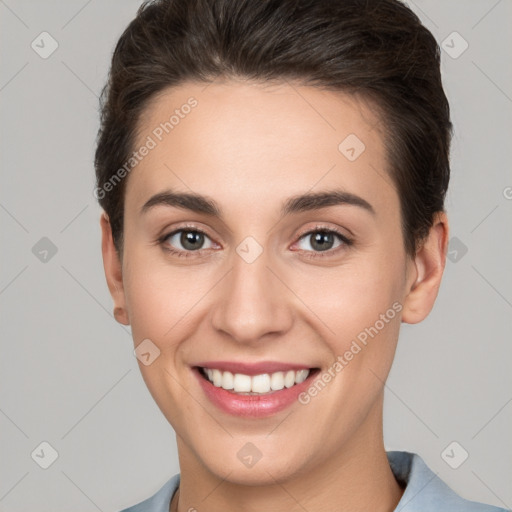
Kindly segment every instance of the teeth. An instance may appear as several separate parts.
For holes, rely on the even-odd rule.
[[[219,370],[215,369],[213,371],[213,383],[216,387],[220,387],[222,383],[222,374]]]
[[[223,373],[221,387],[226,390],[229,390],[234,388],[234,377],[232,373],[227,371]]]
[[[306,380],[309,374],[309,370],[301,370],[299,371],[298,371],[296,376],[295,379],[295,383],[299,384]]]
[[[284,388],[289,388],[304,381],[309,376],[310,370],[305,369],[297,371],[277,372],[270,374],[269,373],[252,376],[238,373],[234,374],[228,371],[224,372],[217,369],[204,369],[208,379],[215,387],[221,387],[226,390],[231,390],[237,393],[246,394],[262,394],[280,390]]]
[[[278,373],[273,373],[270,378],[270,385],[272,390],[280,390],[284,388],[284,373],[282,372],[276,372]]]
[[[235,374],[233,382],[233,389],[238,392],[251,392],[251,385],[252,379],[250,376],[241,374]],[[215,381],[214,384],[215,386]],[[221,386],[216,386],[219,387]]]
[[[289,388],[293,386],[295,383],[295,372],[293,371],[288,371],[285,375],[284,379],[284,383],[285,387]]]
[[[271,389],[271,380],[269,374],[264,374],[260,375],[257,375],[251,378],[252,382],[251,391],[259,393],[268,393]]]

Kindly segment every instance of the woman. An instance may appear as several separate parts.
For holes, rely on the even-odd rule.
[[[102,104],[102,121],[96,154],[97,196],[104,211],[101,220],[104,267],[117,321],[131,326],[140,369],[151,394],[177,435],[180,470],[155,495],[126,511],[335,511],[450,510],[492,511],[498,508],[465,500],[446,486],[416,454],[384,450],[382,423],[384,385],[393,361],[401,323],[420,323],[433,308],[443,274],[449,229],[443,204],[449,180],[450,114],[440,78],[438,45],[409,9],[398,1],[162,0],[144,4],[117,44]]]

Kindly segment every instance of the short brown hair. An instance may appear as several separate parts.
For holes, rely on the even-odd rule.
[[[209,82],[218,77],[232,77],[261,82],[292,80],[302,84],[361,95],[373,101],[380,113],[386,129],[385,140],[389,165],[389,174],[400,198],[403,239],[406,252],[412,256],[431,228],[435,212],[442,211],[450,177],[449,154],[452,131],[449,107],[441,82],[439,46],[433,36],[410,9],[398,0],[155,0],[144,2],[116,45],[107,82],[101,94],[101,125],[98,133],[95,163],[99,203],[109,217],[116,249],[122,254],[125,179],[105,193],[105,187],[133,151],[140,115],[157,93],[188,81]]]

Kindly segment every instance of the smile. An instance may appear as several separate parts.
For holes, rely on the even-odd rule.
[[[290,370],[285,372],[279,371],[271,374],[267,373],[252,376],[240,373],[232,373],[228,371],[222,371],[218,369],[204,368],[200,368],[203,374],[213,385],[238,394],[249,395],[267,394],[275,391],[279,391],[285,388],[290,388],[305,381],[310,373],[310,369],[305,369],[296,371]]]
[[[303,365],[276,363],[264,363],[252,364],[240,363],[213,362],[194,365],[192,370],[205,397],[213,405],[219,410],[230,415],[247,418],[255,418],[268,417],[292,406],[298,402],[299,395],[312,384],[313,379],[320,375],[320,368],[308,368]]]

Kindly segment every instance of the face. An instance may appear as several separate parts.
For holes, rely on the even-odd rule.
[[[385,127],[369,104],[349,95],[287,84],[271,86],[232,82],[182,85],[157,96],[141,118],[136,148],[149,147],[128,177],[125,199],[123,260],[119,267],[104,223],[104,252],[106,275],[117,306],[124,308],[120,321],[131,324],[135,347],[145,340],[146,364],[138,364],[153,398],[177,433],[181,467],[197,468],[238,483],[262,483],[333,463],[339,455],[362,450],[381,433],[383,385],[392,364],[401,321],[417,322],[428,314],[437,293],[438,280],[425,284],[438,263],[405,255],[401,229],[399,198],[389,176],[383,138]]]

